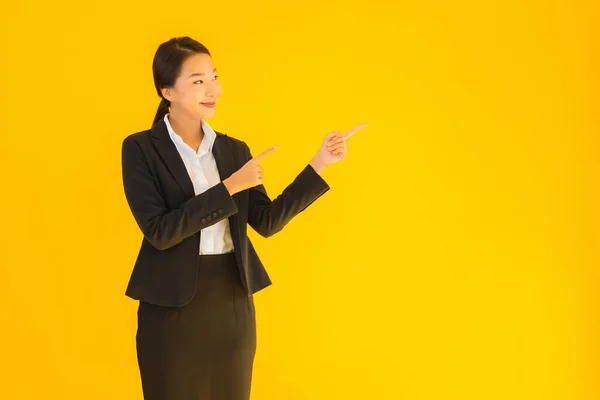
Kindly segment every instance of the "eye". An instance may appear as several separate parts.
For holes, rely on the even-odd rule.
[[[202,80],[198,80],[193,82],[194,84],[198,82],[203,83],[205,82]],[[217,80],[218,79],[218,75],[215,75],[213,79],[213,80]]]

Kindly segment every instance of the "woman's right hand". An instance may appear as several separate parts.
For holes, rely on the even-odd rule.
[[[240,169],[235,172],[228,178],[223,181],[223,183],[231,195],[263,183],[263,173],[262,168],[259,164],[259,162],[278,147],[274,146],[273,147],[254,157],[243,165]]]

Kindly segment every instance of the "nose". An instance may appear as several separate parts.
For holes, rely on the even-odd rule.
[[[211,81],[212,84],[208,86],[206,93],[206,97],[214,98],[218,97],[221,91],[221,87],[220,82],[216,81]]]

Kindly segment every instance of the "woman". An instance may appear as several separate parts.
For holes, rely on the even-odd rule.
[[[320,175],[326,166],[346,157],[346,141],[360,126],[345,135],[336,132],[326,136],[318,152],[277,198],[271,201],[263,185],[263,172],[258,162],[273,151],[275,146],[254,158],[245,142],[213,130],[205,120],[213,115],[221,90],[211,55],[204,45],[188,37],[172,38],[159,46],[153,61],[154,84],[161,101],[151,129],[129,135],[122,143],[122,172],[126,199],[136,222],[143,234],[140,250],[125,295],[139,301],[136,346],[144,398],[148,400],[248,400],[256,345],[256,332],[253,294],[272,283],[247,235],[247,224],[264,237],[273,235],[330,188]]]

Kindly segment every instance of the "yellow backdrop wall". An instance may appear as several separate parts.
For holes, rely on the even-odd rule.
[[[357,1],[167,2],[143,1],[62,2],[20,1],[5,6],[1,32],[2,141],[0,158],[2,227],[0,268],[0,399],[142,399],[135,354],[136,303],[123,295],[142,238],[125,202],[121,181],[120,146],[125,135],[149,128],[159,101],[152,84],[151,61],[158,44],[174,36],[190,35],[211,49],[224,89],[217,116],[209,121],[214,128],[246,141],[256,155],[274,144],[280,148],[263,162],[267,190],[274,198],[310,160],[326,134],[365,122],[370,125],[351,138],[348,159],[324,171],[332,189],[272,239],[250,234],[275,284],[256,295],[258,331],[253,400],[416,399],[599,399],[599,309],[599,116],[598,1],[521,1]]]

